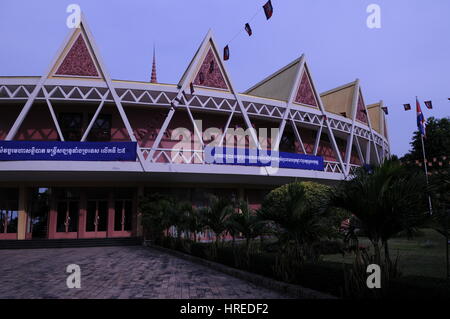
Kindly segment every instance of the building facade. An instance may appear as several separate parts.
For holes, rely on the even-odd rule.
[[[170,193],[181,200],[188,200],[197,206],[205,205],[207,193],[243,199],[256,208],[270,189],[295,180],[308,180],[331,184],[350,177],[354,168],[366,164],[378,164],[390,154],[383,101],[366,106],[359,80],[320,94],[316,90],[311,72],[304,55],[268,77],[243,93],[236,92],[218,51],[211,31],[207,34],[178,84],[158,84],[154,73],[151,82],[120,81],[111,79],[86,22],[82,17],[80,27],[72,30],[43,76],[0,77],[0,239],[65,238],[97,238],[138,236],[142,234],[137,204],[139,196],[154,192]],[[267,151],[280,160],[275,164],[261,165],[259,155]],[[255,150],[258,158],[253,164],[249,161],[251,148]],[[243,149],[244,163],[236,162],[239,149]],[[244,131],[244,135],[229,135],[230,130]],[[231,149],[232,160],[227,162],[225,153]],[[278,132],[263,138],[264,132]]]

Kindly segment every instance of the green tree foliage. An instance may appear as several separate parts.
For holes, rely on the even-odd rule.
[[[429,162],[434,158],[442,159],[442,157],[447,156],[446,160],[442,161],[443,165],[439,166],[433,163],[433,169],[449,169],[450,151],[450,119],[449,117],[438,119],[431,117],[427,119],[426,132],[426,139],[424,139],[424,145],[427,158]],[[410,143],[411,149],[402,159],[403,163],[410,162],[411,166],[418,168],[415,164],[415,160],[423,161],[423,156],[420,132],[416,130],[413,134],[412,140]]]
[[[263,233],[263,230],[265,226],[262,220],[258,216],[256,212],[250,208],[246,202],[239,202],[239,210],[233,214],[229,220],[229,225],[232,230],[237,233],[241,234],[245,239],[245,250],[248,258],[250,250],[250,245],[251,241]]]
[[[228,199],[223,197],[218,197],[214,195],[210,195],[208,201],[208,205],[205,207],[200,209],[199,213],[201,216],[203,224],[214,232],[216,237],[215,242],[217,246],[222,236],[227,229],[227,225],[228,221],[234,210],[232,202]]]
[[[427,212],[426,183],[422,172],[411,172],[396,160],[386,160],[383,164],[374,168],[372,173],[361,168],[357,171],[353,179],[343,181],[333,190],[331,198],[331,205],[347,210],[357,217],[365,233],[372,243],[375,253],[375,261],[379,263],[381,259],[381,247],[385,247],[385,260],[390,261],[388,245],[388,240],[401,231],[412,232],[415,227],[423,224]]]
[[[261,219],[267,220],[273,233],[278,237],[287,258],[291,258],[297,261],[298,267],[306,260],[317,260],[317,255],[312,245],[317,242],[322,238],[330,235],[331,230],[327,219],[329,211],[326,208],[329,187],[324,185],[311,182],[301,182],[284,185],[272,191],[266,196],[259,214]]]
[[[173,224],[175,215],[174,204],[172,200],[158,193],[154,193],[147,196],[141,197],[139,201],[139,210],[142,214],[142,223],[146,237],[158,243],[162,240],[165,231]]]
[[[444,236],[446,236],[450,226],[450,168],[446,169],[440,170],[431,175],[430,182],[433,206],[433,214],[431,220],[430,226]]]

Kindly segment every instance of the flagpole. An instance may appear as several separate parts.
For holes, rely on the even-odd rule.
[[[423,135],[421,131],[419,129],[419,133],[421,137],[422,151],[423,152],[424,168],[426,180],[427,188],[429,184],[428,174],[427,163],[425,150],[424,143]],[[432,209],[431,198],[429,194],[428,196],[428,200],[429,212],[431,216],[432,214]],[[416,95],[416,104],[418,100],[417,96]]]

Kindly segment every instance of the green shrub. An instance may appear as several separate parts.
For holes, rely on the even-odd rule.
[[[344,243],[338,240],[323,240],[314,244],[314,247],[319,254],[321,255],[342,254],[344,250]]]

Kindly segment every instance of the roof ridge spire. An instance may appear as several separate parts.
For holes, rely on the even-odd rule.
[[[154,83],[158,83],[157,80],[156,63],[155,45],[153,45],[153,59],[152,66],[151,81],[149,82]]]

